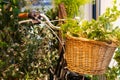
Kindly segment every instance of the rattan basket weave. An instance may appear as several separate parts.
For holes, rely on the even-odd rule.
[[[67,64],[68,69],[75,72],[82,74],[89,74],[96,75],[103,74],[106,70],[106,69],[108,66],[110,62],[116,48],[116,45],[114,44],[106,44],[108,43],[98,41],[90,40],[83,38],[79,38],[73,37],[69,35],[69,37],[67,34],[66,41],[66,48],[65,57]]]

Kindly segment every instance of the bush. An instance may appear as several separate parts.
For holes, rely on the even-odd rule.
[[[33,26],[31,23],[27,24],[18,25],[18,22],[19,20],[17,16],[19,12],[19,9],[18,0],[10,0],[11,4],[10,8],[6,10],[4,6],[8,5],[3,0],[1,1],[2,5],[0,7],[1,11],[0,14],[0,21],[1,19],[0,26],[0,73],[0,79],[11,80],[15,80],[16,78],[21,80],[22,79],[41,80],[39,79],[43,80],[43,78],[47,75],[48,77],[48,70],[47,70],[50,66],[53,67],[56,65],[57,58],[58,58],[57,54],[58,52],[57,48],[58,42],[56,38],[45,26],[35,25]],[[14,1],[16,2],[13,2]]]

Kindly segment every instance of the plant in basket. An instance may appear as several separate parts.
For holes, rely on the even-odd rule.
[[[84,20],[82,20],[79,22],[73,19],[68,19],[65,24],[62,25],[61,29],[65,38],[66,42],[66,47],[65,58],[67,62],[68,69],[72,70],[73,71],[77,72],[81,74],[91,74],[96,75],[105,73],[106,68],[107,68],[112,57],[114,52],[119,45],[120,45],[120,28],[113,25],[113,21],[114,22],[118,19],[120,15],[120,11],[118,10],[116,5],[116,1],[114,0],[112,8],[107,8],[105,12],[105,13],[99,16],[97,20],[94,20],[94,19],[90,21]]]

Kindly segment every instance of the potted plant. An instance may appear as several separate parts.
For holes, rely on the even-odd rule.
[[[68,19],[65,24],[62,25],[61,29],[65,38],[66,42],[66,47],[65,58],[67,63],[68,69],[72,70],[73,71],[77,72],[81,74],[92,74],[96,75],[105,73],[105,71],[112,57],[114,52],[116,49],[120,44],[120,28],[118,27],[114,27],[113,22],[117,20],[117,19],[120,15],[120,11],[118,10],[116,5],[116,1],[114,0],[114,3],[112,8],[107,8],[105,13],[100,16],[99,17],[97,20],[91,20],[90,22],[86,20],[83,20],[79,22],[75,20],[71,19]]]

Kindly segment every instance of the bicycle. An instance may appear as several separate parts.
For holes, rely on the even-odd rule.
[[[49,80],[89,80],[91,79],[87,79],[84,75],[79,75],[79,74],[68,70],[67,67],[67,62],[66,64],[63,54],[64,56],[65,50],[64,46],[65,46],[63,42],[62,42],[58,36],[54,31],[56,30],[59,31],[60,29],[60,27],[56,26],[53,25],[49,19],[45,14],[40,14],[40,15],[42,19],[36,18],[34,19],[37,20],[39,22],[39,26],[41,24],[45,24],[47,28],[51,31],[52,31],[52,33],[56,36],[60,43],[62,47],[62,50],[60,52],[58,61],[55,69],[52,69],[51,67],[47,70],[49,70],[49,74],[50,76]],[[19,21],[19,25],[20,24],[28,22],[32,22],[32,19],[27,20]],[[59,21],[61,20],[57,20],[55,21]]]

